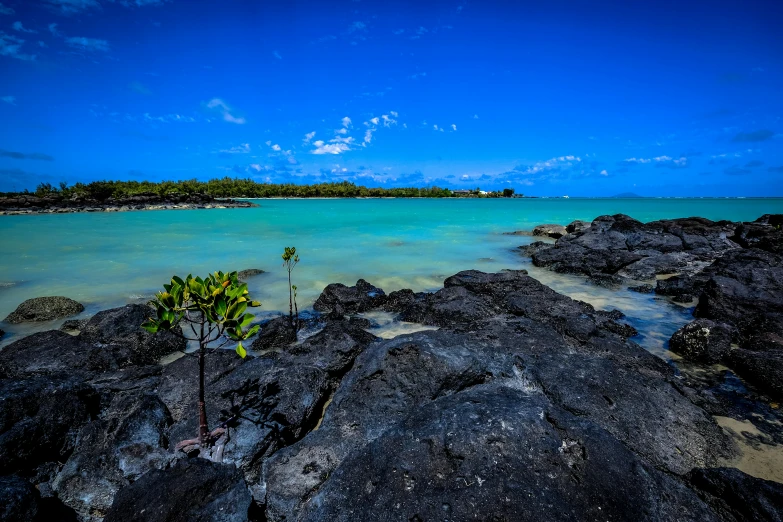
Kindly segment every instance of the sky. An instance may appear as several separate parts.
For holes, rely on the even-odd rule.
[[[106,179],[150,181],[239,177],[265,182],[309,183],[346,180],[369,186],[433,186],[493,190],[510,187],[523,194],[542,196],[609,196],[629,191],[645,196],[783,196],[783,3],[778,0],[617,2],[569,0],[527,1],[459,0],[395,1],[345,0],[321,1],[81,0],[0,0],[0,191],[32,190],[39,182],[72,183]]]

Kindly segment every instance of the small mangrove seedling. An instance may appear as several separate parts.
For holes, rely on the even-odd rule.
[[[184,279],[173,275],[170,284],[164,284],[164,291],[158,293],[150,303],[155,308],[156,317],[150,318],[140,326],[151,333],[167,330],[184,339],[198,343],[198,363],[199,367],[198,388],[198,406],[199,422],[198,437],[180,442],[175,447],[188,453],[198,448],[200,456],[218,462],[222,461],[223,449],[228,439],[228,432],[223,425],[209,432],[205,399],[205,358],[208,347],[220,348],[230,342],[239,342],[235,350],[242,359],[248,354],[241,343],[254,335],[259,331],[259,326],[250,326],[254,316],[246,312],[247,308],[261,306],[260,302],[251,300],[245,283],[239,283],[236,272],[226,273],[216,272],[204,278],[188,276]]]
[[[291,284],[291,273],[300,260],[295,247],[285,247],[284,252],[282,255],[283,265],[287,269],[289,292],[289,319],[291,326],[295,331],[299,331],[299,323],[298,308],[296,305],[296,286]],[[296,315],[294,318],[294,309],[296,309]]]

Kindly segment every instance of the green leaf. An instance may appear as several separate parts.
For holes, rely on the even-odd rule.
[[[140,326],[144,329],[149,332],[153,334],[157,333],[158,329],[158,327],[157,323],[151,320],[145,322]]]
[[[247,352],[240,341],[236,348],[236,351],[239,356],[244,359],[247,355]]]
[[[216,298],[215,303],[215,309],[216,313],[220,316],[225,316],[227,308],[226,301],[224,297],[221,295]]]
[[[251,314],[245,314],[245,315],[239,318],[239,323],[238,323],[240,327],[245,327],[251,323],[254,318],[255,317]]]
[[[251,307],[257,307],[261,306],[261,302],[259,301],[253,301],[249,303],[250,308]]]
[[[254,325],[245,335],[245,339],[247,339],[253,336],[259,331],[260,327],[259,325]]]

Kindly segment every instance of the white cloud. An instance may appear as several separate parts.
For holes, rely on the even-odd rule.
[[[479,118],[478,114],[474,114],[473,119],[479,119]]]
[[[222,153],[233,154],[243,154],[251,152],[251,148],[248,143],[244,143],[229,149],[225,149],[218,151]]]
[[[382,115],[381,118],[383,119],[383,123],[385,127],[389,127],[397,123],[397,121],[391,118],[387,115]]]
[[[277,151],[277,152],[281,151],[281,146],[280,148],[279,144],[275,144],[271,146],[272,150]]]
[[[367,144],[368,144],[371,142],[372,138],[372,134],[374,129],[367,129],[365,133],[364,139],[364,143]]]
[[[456,125],[454,124],[451,125],[453,131],[456,131],[457,129]]]
[[[373,117],[375,118],[370,119],[370,122],[375,125],[378,125],[380,121],[378,117]]]
[[[89,38],[85,37],[69,37],[65,39],[66,44],[77,49],[88,51],[94,51],[109,52],[109,45],[107,41],[102,39]]]
[[[311,132],[306,134],[304,139],[303,140],[304,143],[309,143],[316,134],[315,130]]]
[[[398,113],[395,111],[390,111],[390,113],[392,116],[393,117],[398,117]]]
[[[601,177],[602,176],[608,176],[608,173],[606,169],[605,169],[600,172]]]
[[[394,30],[393,33],[395,35],[400,35],[404,33],[405,31],[405,29],[397,29],[399,30]]]
[[[13,15],[16,11],[12,8],[5,6],[1,3],[0,4],[0,15]]]
[[[624,160],[624,162],[629,163],[639,163],[644,164],[649,163],[653,160],[649,159],[632,157],[633,158],[628,158]]]
[[[583,160],[580,157],[572,155],[567,155],[549,159],[549,160],[537,162],[531,166],[524,168],[517,168],[516,171],[525,174],[536,174],[547,171],[556,170],[565,167],[569,167],[579,163]]]
[[[671,161],[672,159],[671,157],[665,156],[661,156],[653,158],[654,161],[658,162],[667,161]]]
[[[470,178],[470,176],[466,174],[461,176],[461,180],[469,180]]]
[[[68,15],[93,8],[99,8],[100,6],[98,0],[43,0],[52,8],[58,11],[62,14]]]
[[[438,131],[439,129],[438,125],[436,124],[433,125],[434,130]]]
[[[17,104],[16,103],[16,97],[14,96],[2,96],[4,97],[0,97],[0,99],[4,102],[13,105]]]
[[[51,23],[48,25],[48,29],[52,35],[57,36],[62,36],[62,34],[57,28],[58,24],[56,23]]]
[[[245,118],[241,117],[235,117],[232,113],[232,109],[222,100],[218,98],[214,98],[208,102],[206,106],[210,109],[216,109],[222,114],[224,121],[237,124],[242,124],[246,123]]]
[[[336,134],[340,134],[344,135],[348,133],[348,131],[346,128],[336,129],[335,132]]]
[[[341,121],[343,126],[347,128],[351,126],[352,122],[352,120],[348,117],[347,116],[341,119]]]
[[[312,144],[317,148],[313,150],[312,149],[311,153],[320,155],[327,154],[332,154],[336,155],[351,150],[349,144],[343,143],[325,144],[322,140],[318,140]]]
[[[15,31],[27,33],[37,33],[37,31],[36,30],[28,29],[24,27],[21,21],[16,21],[12,26],[12,27]]]
[[[350,27],[348,32],[351,33],[358,31],[363,32],[361,31],[366,31],[366,24],[360,21],[355,21]]]
[[[410,76],[409,78],[414,79],[416,79],[420,77],[426,77],[428,73],[424,72],[420,72],[422,73],[416,73]]]
[[[47,48],[48,46],[45,42],[41,41],[38,41],[38,43],[39,47],[43,48]]]
[[[282,60],[282,57],[276,49],[273,53],[274,57],[279,60]]]
[[[407,129],[407,124],[405,123],[403,123],[402,127]]]

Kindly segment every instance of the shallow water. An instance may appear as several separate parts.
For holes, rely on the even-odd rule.
[[[647,296],[599,289],[577,278],[565,278],[535,269],[513,249],[530,241],[529,237],[502,235],[502,231],[529,230],[540,223],[568,223],[575,219],[592,220],[596,215],[623,212],[643,221],[693,215],[716,219],[751,220],[764,213],[783,212],[783,199],[509,199],[505,200],[453,199],[449,200],[417,199],[313,199],[309,200],[260,200],[257,208],[13,216],[0,216],[0,317],[6,317],[22,300],[43,295],[65,295],[86,304],[85,317],[105,308],[150,298],[172,275],[201,274],[218,269],[225,271],[259,267],[268,273],[248,279],[253,296],[262,300],[264,311],[287,310],[287,288],[280,256],[284,246],[296,246],[302,259],[294,274],[301,309],[309,307],[328,282],[354,283],[360,276],[389,291],[407,287],[417,291],[439,289],[445,277],[470,267],[490,272],[506,268],[527,268],[534,275],[557,290],[603,308],[618,307],[630,315],[637,329],[649,320],[681,325],[688,313]],[[7,326],[3,343],[35,330],[52,328],[55,324]],[[645,330],[645,346],[661,351],[662,339]]]

